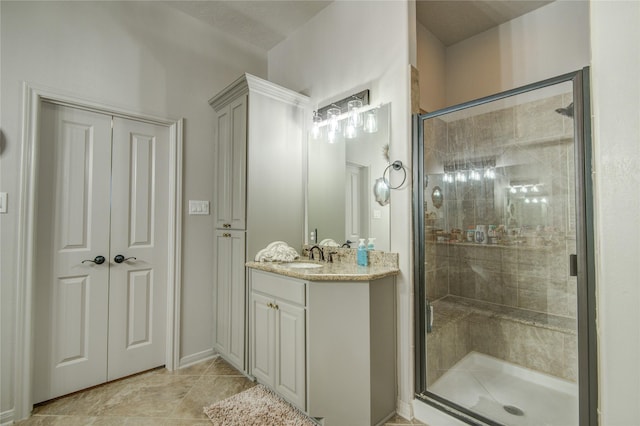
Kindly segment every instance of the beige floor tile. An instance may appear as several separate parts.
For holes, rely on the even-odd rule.
[[[92,388],[83,392],[79,392],[53,400],[45,404],[34,408],[34,414],[49,415],[76,415],[93,416],[96,410],[104,404],[128,383],[124,381],[118,381]]]
[[[181,418],[186,419],[190,418],[201,419],[207,419],[203,412],[203,408],[221,400],[248,389],[256,385],[255,383],[244,377],[216,376],[202,376],[171,414],[171,418]]]
[[[100,386],[46,403],[36,408],[32,417],[18,424],[22,426],[211,426],[210,422],[203,412],[204,407],[248,389],[256,385],[228,363],[220,358],[215,358],[171,373],[165,369],[157,369]],[[423,425],[422,423],[409,421],[396,415],[385,426]]]
[[[129,382],[121,389],[90,414],[99,416],[146,417],[166,417],[174,410],[200,377],[194,376],[153,375],[148,380]]]
[[[200,376],[206,372],[215,360],[210,360],[202,362],[183,368],[177,369],[173,371],[169,371],[163,368],[163,374],[174,375],[189,375]]]
[[[233,376],[243,376],[243,374],[227,362],[221,358],[215,358],[211,363],[207,370],[204,373],[204,375]]]

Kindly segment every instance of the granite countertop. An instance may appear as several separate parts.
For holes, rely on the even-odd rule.
[[[390,276],[396,275],[400,272],[398,267],[394,265],[387,265],[383,264],[379,265],[359,266],[353,262],[335,262],[335,263],[311,261],[302,259],[294,262],[247,262],[245,265],[250,268],[278,274],[300,279],[311,281],[369,281]],[[292,268],[287,264],[296,262],[311,263],[322,265],[321,267],[309,268]]]

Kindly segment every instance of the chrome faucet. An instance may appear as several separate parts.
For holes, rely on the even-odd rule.
[[[319,256],[320,260],[324,261],[324,254],[322,248],[317,245],[315,245],[309,249],[309,258],[310,260],[314,260],[313,250],[317,248],[319,253]]]

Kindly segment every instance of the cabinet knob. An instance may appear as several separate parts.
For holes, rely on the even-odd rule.
[[[223,233],[223,237],[231,237],[231,234],[229,233]]]
[[[223,224],[223,228],[231,228],[231,224]]]

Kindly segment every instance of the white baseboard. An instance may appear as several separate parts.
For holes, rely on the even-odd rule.
[[[396,411],[398,415],[408,420],[412,420],[413,418],[413,409],[411,403],[408,403],[404,401],[398,399],[397,402],[396,407]]]
[[[0,413],[0,426],[8,426],[13,424],[14,422],[14,409],[4,411]]]
[[[208,349],[203,351],[183,357],[180,359],[178,368],[184,368],[197,363],[211,359],[218,355],[212,349]]]

